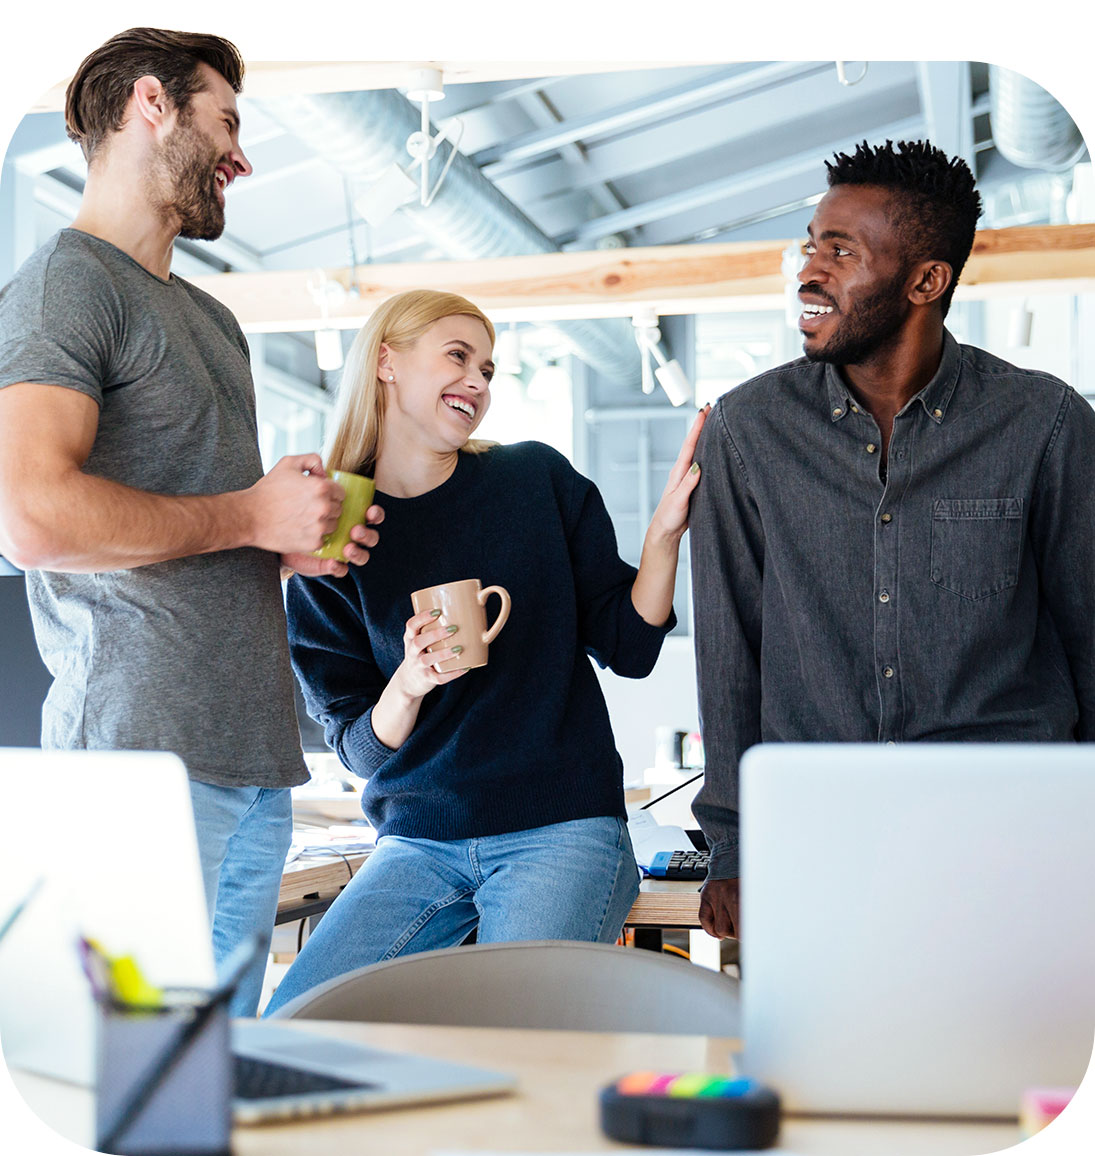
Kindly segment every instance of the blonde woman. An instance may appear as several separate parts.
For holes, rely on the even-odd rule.
[[[615,942],[637,892],[638,875],[625,823],[621,765],[591,658],[626,677],[648,675],[673,620],[672,599],[679,548],[698,471],[691,458],[706,412],[697,415],[647,532],[639,571],[620,559],[611,523],[596,487],[553,449],[536,441],[501,447],[471,440],[489,405],[494,328],[477,306],[453,294],[413,290],[384,302],[356,338],[344,376],[327,466],[373,475],[384,516],[384,534],[365,573],[291,580],[287,595],[291,652],[309,711],[325,728],[327,741],[350,771],[368,779],[362,806],[378,833],[377,849],[325,915],[273,997],[268,1011],[335,975],[394,956],[461,943],[475,930],[479,942],[533,938]],[[461,652],[459,633],[448,635],[429,611],[414,615],[410,595],[416,589],[467,578],[506,587],[513,609],[483,668],[439,673],[435,665]]]

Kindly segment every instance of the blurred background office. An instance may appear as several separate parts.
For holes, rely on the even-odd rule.
[[[538,67],[442,61],[433,70],[396,62],[318,65],[310,69],[252,62],[241,102],[241,143],[256,171],[230,189],[226,233],[215,243],[178,242],[173,269],[224,300],[237,314],[250,342],[264,461],[320,447],[345,351],[370,307],[391,293],[418,284],[461,291],[487,309],[499,328],[493,405],[480,434],[506,443],[533,437],[555,445],[600,486],[625,557],[637,564],[642,535],[694,410],[751,376],[799,355],[792,284],[806,224],[825,189],[824,159],[859,142],[925,138],[971,164],[985,203],[982,233],[947,322],[958,339],[1058,375],[1095,401],[1095,184],[1085,143],[1070,114],[1050,94],[1020,74],[976,61],[815,61],[727,62],[700,66],[555,63]],[[74,214],[87,173],[80,152],[63,134],[63,81],[40,98],[19,124],[4,160],[0,191],[0,282]],[[651,677],[639,683],[601,675],[628,781],[639,781],[654,763],[657,732],[697,730],[687,553],[683,550],[676,602],[679,623]],[[33,646],[20,574],[8,565],[0,583],[0,744],[36,745],[38,708],[49,681]],[[303,720],[306,747],[322,745],[316,728]]]

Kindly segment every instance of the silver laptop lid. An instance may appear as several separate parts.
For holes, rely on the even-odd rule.
[[[99,940],[112,955],[132,954],[154,985],[209,988],[216,977],[187,776],[181,759],[166,753],[76,751],[0,748],[0,796],[4,802],[4,835],[0,842],[0,919],[41,882],[0,944],[0,1040],[7,1063],[78,1083],[93,1082],[94,1036],[91,991],[79,963],[76,942],[81,933]]]
[[[789,1108],[816,1112],[1015,1117],[1026,1087],[1077,1086],[1088,1068],[1095,1032],[1095,748],[1083,745],[1015,744],[768,744],[748,750],[742,762],[743,1012],[746,1071],[778,1088]]]

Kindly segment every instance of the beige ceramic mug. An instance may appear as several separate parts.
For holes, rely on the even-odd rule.
[[[483,588],[477,578],[441,584],[415,591],[411,596],[415,614],[438,608],[441,612],[436,622],[442,627],[456,626],[457,630],[448,638],[427,648],[431,652],[458,645],[463,648],[461,653],[436,664],[438,671],[445,672],[487,665],[489,643],[495,639],[507,620],[511,606],[510,595],[503,587],[496,585]],[[496,594],[502,603],[499,612],[491,627],[487,627],[486,602],[491,594]]]
[[[327,476],[342,486],[345,493],[338,523],[335,529],[324,536],[322,546],[313,552],[314,557],[344,561],[344,548],[351,542],[351,532],[354,526],[364,523],[366,512],[372,504],[375,493],[375,483],[372,478],[344,471],[327,470]]]

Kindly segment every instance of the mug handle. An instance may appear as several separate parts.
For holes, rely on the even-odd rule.
[[[509,615],[511,607],[511,600],[508,592],[504,587],[494,585],[482,589],[477,596],[477,601],[485,608],[487,598],[493,593],[499,596],[501,603],[499,614],[492,625],[482,636],[482,642],[487,645],[494,640],[504,625]]]

